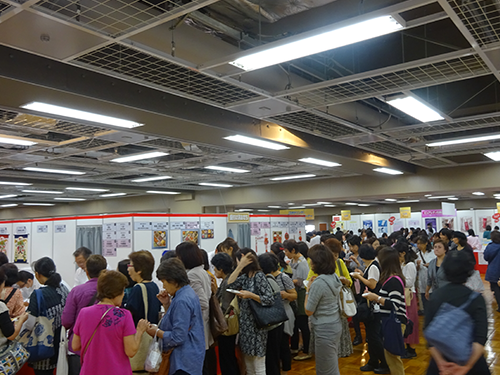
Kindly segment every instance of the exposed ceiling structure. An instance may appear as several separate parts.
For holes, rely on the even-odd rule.
[[[335,0],[0,0],[0,137],[32,141],[34,146],[0,144],[0,182],[25,182],[33,185],[0,185],[0,204],[71,202],[63,199],[107,199],[101,195],[120,193],[142,195],[150,191],[186,193],[215,187],[199,185],[209,183],[245,186],[279,183],[274,177],[310,174],[315,179],[375,174],[373,168],[383,166],[414,174],[420,167],[433,169],[494,162],[483,154],[500,150],[500,139],[485,139],[474,142],[429,148],[434,141],[500,135],[500,112],[498,96],[500,89],[500,4],[495,0],[375,0],[371,1]],[[251,71],[244,71],[229,63],[237,58],[336,25],[341,27],[389,14],[403,25],[402,29],[376,38]],[[145,126],[125,129],[19,108],[32,100],[136,120]],[[438,111],[444,120],[423,123],[388,104],[389,99],[411,95]],[[226,141],[224,136],[240,134],[278,141],[291,148],[284,151],[270,151]],[[166,154],[160,157],[120,164],[110,161],[118,157],[155,151]],[[298,161],[305,156],[341,163],[340,167],[323,167]],[[30,167],[77,171],[78,175],[47,173],[25,170]],[[206,169],[207,165],[243,169],[248,173],[235,173]],[[169,176],[163,180],[134,182],[145,178]],[[70,190],[68,186],[104,190],[98,191]]]

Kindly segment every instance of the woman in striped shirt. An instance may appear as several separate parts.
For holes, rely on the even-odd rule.
[[[381,287],[378,295],[374,293],[369,293],[362,295],[367,299],[380,305],[380,309],[378,315],[380,319],[388,318],[393,309],[403,326],[407,324],[405,297],[404,295],[405,281],[401,268],[398,251],[395,248],[385,247],[377,253],[381,269],[380,281]],[[386,360],[392,375],[404,375],[404,367],[400,356],[394,355],[384,349]]]

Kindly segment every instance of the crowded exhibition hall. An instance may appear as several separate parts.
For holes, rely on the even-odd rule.
[[[350,375],[354,374],[431,375],[500,375],[500,179],[500,2],[496,0],[0,0],[0,375]]]

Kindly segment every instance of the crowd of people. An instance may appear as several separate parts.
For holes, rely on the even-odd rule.
[[[485,301],[478,286],[473,251],[477,245],[475,234],[469,230],[469,236],[444,228],[437,233],[430,226],[426,229],[404,229],[379,238],[369,229],[357,232],[309,233],[306,242],[291,240],[272,244],[270,253],[258,254],[250,248],[240,248],[235,240],[228,238],[209,254],[193,242],[181,242],[174,250],[166,251],[156,268],[154,256],[147,250],[135,251],[119,263],[117,270],[110,270],[105,258],[82,246],[73,253],[78,268],[72,289],[60,276],[52,259],[45,256],[32,264],[32,271],[20,270],[0,252],[0,349],[17,338],[32,318],[44,316],[51,322],[54,349],[49,357],[27,362],[37,375],[52,374],[58,363],[59,343],[63,326],[69,340],[67,360],[70,375],[107,375],[111,367],[116,374],[130,374],[134,371],[143,371],[151,353],[150,346],[155,339],[161,341],[163,364],[158,373],[174,375],[216,375],[218,364],[223,375],[281,375],[291,370],[293,361],[310,360],[314,355],[316,375],[338,375],[341,371],[338,358],[352,355],[354,347],[366,341],[369,359],[359,370],[379,374],[405,374],[402,358],[415,358],[421,332],[439,318],[442,304],[459,306],[472,299],[466,310],[473,325],[473,341],[470,358],[464,363],[456,363],[437,347],[431,346],[428,374],[490,374],[483,352],[488,332]],[[500,232],[493,230],[488,235],[491,240],[483,256],[490,264],[486,277],[500,307]],[[283,318],[263,327],[260,314],[275,314],[283,311]],[[227,324],[224,332],[214,330],[214,317],[220,309]],[[356,314],[345,315],[345,295],[352,295],[356,305]],[[424,326],[419,326],[419,315],[425,315]],[[28,330],[27,335],[38,335],[37,330]],[[362,334],[361,325],[365,327],[365,339]]]

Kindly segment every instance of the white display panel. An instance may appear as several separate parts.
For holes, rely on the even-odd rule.
[[[211,215],[202,215],[200,218],[200,247],[206,250],[209,254],[216,250],[216,246],[227,238],[227,219],[226,215],[213,216]],[[211,230],[207,228],[213,226],[213,238],[202,238],[206,236],[210,237],[210,232],[203,232]]]
[[[53,233],[53,254],[52,258],[56,264],[58,273],[60,273],[64,281],[68,283],[72,288],[74,285],[74,278],[76,269],[74,263],[73,253],[76,247],[76,220],[58,220],[52,224],[66,225],[66,232],[62,233]]]
[[[55,235],[54,232],[54,221],[45,221],[43,222],[35,222],[31,223],[32,227],[32,234],[30,239],[31,243],[31,255],[29,258],[30,265],[34,261],[43,257],[49,257],[53,258],[53,251],[54,237],[59,240],[59,234]],[[47,232],[38,231],[41,229],[46,227]],[[76,249],[67,249],[72,252]],[[59,224],[58,222],[55,223]]]
[[[271,228],[271,219],[269,216],[261,215],[250,215],[251,239],[251,248],[256,251],[257,254],[262,254],[266,252],[266,250],[270,252],[270,247],[272,243]]]
[[[117,241],[120,234],[120,229],[119,224],[122,223],[128,227],[127,231],[130,231],[130,235],[126,236],[130,238],[130,247],[120,246],[118,242],[117,242],[116,247],[116,256],[112,255],[107,255],[103,244],[102,254],[106,258],[108,265],[109,269],[117,270],[118,262],[124,259],[127,259],[129,254],[133,251],[133,246],[134,242],[133,239],[134,235],[133,226],[133,221],[131,216],[129,217],[125,217],[103,218],[102,225],[103,223],[103,242],[105,239],[105,232],[106,224],[116,224],[115,229]]]

